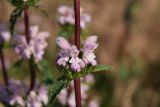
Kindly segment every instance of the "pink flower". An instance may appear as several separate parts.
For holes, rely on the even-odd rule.
[[[41,86],[39,90],[38,91],[38,101],[42,102],[44,105],[47,105],[49,100],[48,95],[48,88],[45,86]]]
[[[29,59],[31,56],[32,54],[34,57],[36,62],[39,62],[42,58],[44,54],[44,50],[48,45],[48,43],[44,40],[49,37],[49,33],[47,32],[37,32],[39,31],[39,27],[37,26],[32,26],[30,29],[31,34],[31,38],[28,44],[27,42],[24,35],[22,36],[16,36],[15,39],[15,50],[17,54],[19,54],[22,59]]]
[[[71,49],[71,60],[69,61],[71,64],[71,69],[75,71],[79,71],[78,72],[82,69],[81,68],[85,67],[85,65],[83,61],[78,57],[79,53],[79,51],[78,51],[76,46],[72,46]]]
[[[99,104],[95,101],[93,100],[89,102],[89,106],[87,107],[99,107]]]
[[[82,58],[86,65],[87,64],[92,64],[93,66],[97,64],[96,60],[95,59],[96,57],[94,53],[93,52],[98,46],[97,42],[96,44],[97,40],[97,36],[91,36],[87,38],[84,44],[84,48],[82,49],[83,55],[83,57]]]
[[[58,22],[62,25],[67,24],[74,25],[75,23],[75,15],[73,7],[61,6],[58,8],[58,11],[60,15],[58,19]],[[90,14],[89,16],[86,12],[85,14],[82,8],[81,9],[80,13],[81,15],[81,21],[80,25],[82,29],[85,29],[86,28],[86,24],[91,21],[91,19]]]
[[[97,36],[91,36],[89,37],[88,37],[84,43],[84,46],[82,50],[81,48],[82,56],[82,57],[79,56],[80,50],[79,51],[75,45],[73,45],[71,46],[67,40],[62,37],[58,37],[56,40],[56,41],[58,45],[61,49],[60,53],[58,55],[57,63],[58,65],[71,68],[73,70],[78,72],[82,70],[81,69],[85,67],[85,65],[90,64],[93,66],[97,64],[97,61],[95,60],[96,56],[95,57],[94,51],[98,46],[97,40]]]
[[[0,34],[4,41],[6,41],[6,42],[10,40],[11,38],[10,32],[6,31],[2,31],[1,34]]]
[[[25,107],[25,102],[21,96],[15,95],[12,99],[11,98],[10,105],[14,106],[15,105],[19,105],[21,107]]]
[[[15,38],[15,45],[16,43],[15,48],[15,52],[20,55],[21,58],[24,59],[29,59],[30,58],[32,53],[32,49],[27,45],[27,42],[24,36],[15,36],[14,40]]]
[[[68,96],[67,89],[63,89],[59,95],[58,97],[58,101],[64,106],[66,105],[68,100]]]
[[[64,50],[70,50],[71,47],[69,43],[65,38],[61,37],[57,37],[56,42],[59,47]]]
[[[65,66],[67,62],[68,60],[69,62],[70,53],[70,49],[71,47],[68,41],[62,37],[58,37],[56,40],[56,42],[61,49],[61,50],[59,54],[59,59],[57,60],[57,64],[60,65],[61,65]]]

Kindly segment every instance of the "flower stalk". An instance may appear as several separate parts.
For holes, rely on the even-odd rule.
[[[29,60],[29,64],[30,74],[31,77],[29,78],[31,78],[29,92],[28,92],[29,94],[31,90],[32,91],[34,89],[36,78],[36,74],[33,63],[32,56]],[[24,16],[25,30],[25,35],[27,43],[29,44],[31,36],[30,34],[29,25],[29,17],[28,10],[27,6],[24,10]]]
[[[2,69],[4,81],[6,86],[8,86],[9,85],[8,80],[8,76],[5,64],[4,54],[2,49],[0,49],[0,57]]]
[[[74,4],[75,16],[75,44],[78,50],[80,50],[80,0],[74,0]],[[81,107],[81,87],[80,78],[78,78],[74,80],[74,84],[75,94],[76,107]]]

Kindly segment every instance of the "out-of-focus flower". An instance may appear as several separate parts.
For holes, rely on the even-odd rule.
[[[61,49],[60,53],[58,55],[57,64],[60,66],[68,67],[75,71],[79,71],[78,72],[88,64],[92,64],[90,65],[95,66],[97,63],[95,59],[96,57],[94,53],[94,50],[98,47],[97,40],[97,36],[91,36],[87,38],[84,44],[84,45],[83,49],[78,50],[76,46],[74,45],[71,46],[67,40],[62,37],[57,37],[56,41],[58,45]],[[79,56],[81,50],[82,54],[82,57]]]
[[[8,42],[11,38],[10,32],[8,31],[2,31],[0,34],[0,35],[5,42]]]
[[[25,107],[25,102],[21,96],[18,96],[16,95],[11,99],[10,104],[10,105],[14,106],[15,105],[19,105],[21,107]]]
[[[58,96],[58,100],[60,103],[61,104],[64,106],[67,104],[68,100],[68,94],[67,89],[63,89],[65,90],[62,90],[60,94]]]
[[[42,107],[44,106],[42,105],[47,106],[49,98],[48,100],[48,88],[46,86],[43,86],[39,87],[39,88],[36,93],[36,91],[31,91],[29,96],[28,97],[27,102],[26,100],[27,104],[27,107]]]
[[[49,100],[48,97],[48,88],[45,86],[41,86],[38,91],[38,101],[42,102],[44,105],[47,105]]]
[[[11,80],[13,81],[9,81],[9,85],[6,89],[5,87],[0,85],[0,101],[1,101],[8,105],[16,107],[46,107],[48,103],[49,98],[48,94],[48,90],[47,86],[43,85],[36,84],[37,89],[36,87],[33,91],[32,90],[28,96],[25,96],[29,88],[28,85],[24,84],[25,83],[21,84],[19,81]],[[27,91],[26,89],[27,87]]]
[[[25,38],[25,36],[15,36],[15,49],[16,53],[18,53],[22,59],[29,59],[31,56],[32,54],[34,57],[36,62],[40,61],[42,58],[44,54],[44,50],[48,45],[48,44],[45,40],[48,36],[49,38],[49,33],[47,32],[37,32],[39,31],[39,27],[37,26],[32,26],[30,29],[31,35],[31,39],[28,44]]]
[[[82,106],[86,105],[90,105],[90,106],[87,107],[92,107],[91,105],[97,105],[96,104],[96,103],[93,99],[93,102],[91,99],[91,101],[87,98],[89,98],[88,90],[89,91],[91,87],[91,84],[87,84],[92,82],[93,84],[95,80],[94,79],[93,75],[89,74],[91,75],[87,75],[86,78],[81,78],[81,93],[82,97],[81,95],[82,101]],[[75,93],[73,89],[74,89],[74,85],[72,81],[69,87],[69,88],[62,90],[58,97],[58,99],[59,103],[63,105],[64,106],[68,104],[69,107],[73,107],[77,106],[75,104]],[[91,79],[85,79],[87,78],[93,78]],[[95,107],[99,107],[97,106],[92,106]],[[97,104],[98,106],[98,103]]]
[[[10,105],[8,104],[13,105],[14,105],[18,104],[22,106],[19,107],[24,107],[23,104],[24,106],[24,101],[21,96],[25,93],[27,93],[22,89],[24,89],[20,82],[16,80],[11,80],[10,79],[9,84],[7,88],[5,86],[1,85],[0,86],[0,94],[1,92],[0,97],[0,101],[2,101],[4,103]]]
[[[10,32],[6,30],[6,28],[4,24],[0,24],[0,40],[1,44],[0,42],[1,46],[4,42],[8,42],[11,38]]]
[[[75,23],[75,13],[73,7],[64,6],[60,6],[58,9],[58,11],[60,15],[58,19],[58,21],[61,25],[68,24],[74,25]],[[85,29],[86,28],[86,24],[91,21],[91,19],[90,15],[89,15],[83,11],[82,7],[80,12],[81,16],[81,24],[80,22],[81,29]]]
[[[88,105],[88,107],[99,107],[99,103],[98,105],[97,101],[91,100]]]

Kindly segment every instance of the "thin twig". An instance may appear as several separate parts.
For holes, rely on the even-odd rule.
[[[28,93],[34,89],[35,85],[36,78],[36,74],[33,63],[32,58],[32,56],[29,60],[29,66],[31,79],[30,84],[29,92]],[[31,36],[30,37],[29,23],[29,19],[28,8],[25,8],[24,11],[24,15],[25,29],[25,34],[28,45],[29,44]]]
[[[3,51],[4,50],[0,49],[0,56],[2,69],[4,81],[6,86],[8,86],[9,85],[8,80],[8,74],[6,69],[4,56]]]

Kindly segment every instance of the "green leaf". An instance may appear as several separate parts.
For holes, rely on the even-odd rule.
[[[98,65],[96,66],[95,66],[93,71],[91,72],[94,72],[105,71],[112,70],[112,67],[110,66],[102,65]]]
[[[20,0],[8,0],[8,2],[9,2],[14,6],[18,8],[32,7],[35,7],[40,0],[26,0],[28,1]]]
[[[14,28],[18,18],[20,17],[23,11],[24,10],[20,8],[16,8],[16,10],[15,8],[11,14],[10,21],[10,29],[12,36],[14,33]]]
[[[67,87],[70,81],[66,76],[62,76],[58,78],[51,88],[50,93],[51,93],[50,97],[49,106],[53,105],[53,103],[56,97],[63,89]]]

